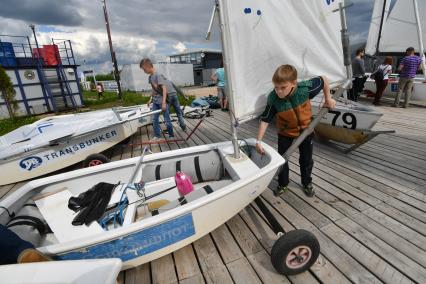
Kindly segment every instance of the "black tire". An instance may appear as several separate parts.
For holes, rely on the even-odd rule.
[[[318,258],[320,251],[320,245],[316,237],[311,232],[304,230],[293,230],[280,237],[275,243],[271,251],[271,260],[274,267],[280,274],[289,275],[293,275],[301,273],[309,269]],[[296,257],[295,251],[302,253]],[[294,260],[290,261],[292,254],[294,256]]]
[[[101,154],[90,154],[83,162],[83,167],[89,167],[98,165],[110,162],[110,161],[105,155]]]

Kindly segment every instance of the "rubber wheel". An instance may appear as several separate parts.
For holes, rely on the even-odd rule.
[[[293,275],[301,273],[309,269],[318,258],[320,251],[320,246],[318,240],[311,232],[304,230],[293,230],[280,237],[275,243],[271,251],[271,260],[274,267],[279,273],[286,275]]]
[[[105,155],[101,154],[91,154],[93,155],[89,155],[83,162],[83,167],[90,167],[99,165],[110,162],[110,161]]]

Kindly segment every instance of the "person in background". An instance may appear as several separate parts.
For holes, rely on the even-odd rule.
[[[356,51],[356,55],[354,59],[352,61],[353,81],[353,85],[351,90],[349,93],[349,99],[355,101],[357,101],[364,88],[364,84],[367,78],[365,75],[365,70],[364,59],[365,52],[363,48],[361,48]]]
[[[404,108],[408,108],[412,92],[413,83],[417,72],[421,66],[422,61],[421,57],[415,55],[415,51],[413,47],[406,48],[406,56],[402,59],[398,68],[400,72],[400,76],[398,86],[398,90],[393,106],[395,107],[399,107],[399,103],[401,98],[402,93],[405,92],[404,104]]]
[[[392,65],[393,61],[392,57],[388,56],[384,60],[383,64],[379,65],[377,69],[372,75],[375,81],[376,85],[376,92],[373,104],[377,106],[380,105],[380,101],[382,96],[385,89],[388,84],[389,76],[392,72]]]
[[[151,60],[147,58],[143,58],[140,63],[140,67],[145,73],[149,75],[148,81],[152,87],[152,93],[150,99],[147,104],[149,106],[152,102],[152,110],[162,110],[164,119],[168,130],[169,138],[174,138],[173,126],[172,125],[169,113],[169,106],[167,103],[167,95],[169,90],[174,89],[171,85],[169,81],[161,74],[156,72]],[[161,139],[161,129],[159,121],[160,113],[154,113],[153,116],[153,125],[154,133],[155,137],[150,140],[155,141]]]
[[[217,90],[221,108],[223,111],[228,110],[228,102],[226,92],[226,87],[225,89],[226,84],[225,75],[225,71],[223,67],[221,67],[216,69],[214,73],[211,75],[211,79],[217,84]]]
[[[323,90],[325,99],[325,106],[334,108],[336,103],[330,94],[329,82],[325,76],[319,76],[305,81],[297,82],[297,70],[291,65],[281,65],[275,72],[272,79],[274,89],[268,96],[266,108],[260,118],[261,121],[257,136],[256,147],[257,152],[261,154],[265,153],[261,142],[268,126],[276,115],[276,127],[278,131],[278,152],[282,155],[286,152],[293,142],[312,121],[312,113],[310,100]],[[307,196],[311,197],[315,194],[312,183],[313,155],[313,132],[305,138],[305,139],[299,146],[299,161],[302,185],[304,191]],[[289,178],[289,166],[287,161],[282,167],[278,175],[278,187],[273,193],[278,196],[288,190]]]
[[[105,98],[103,94],[104,90],[104,89],[101,83],[99,81],[96,86],[96,90],[98,94],[98,101],[101,97],[104,98]]]

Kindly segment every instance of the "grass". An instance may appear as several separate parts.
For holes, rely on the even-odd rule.
[[[104,92],[104,98],[98,99],[97,92],[93,91],[83,91],[83,97],[84,105],[91,110],[96,110],[115,107],[122,106],[128,106],[144,104],[148,102],[150,93],[146,93],[127,91],[123,92],[123,96],[122,100],[119,100],[117,94],[114,92]],[[0,136],[5,134],[24,125],[32,123],[40,119],[36,116],[29,116],[27,117],[20,117],[13,119],[6,119],[0,120]],[[186,98],[182,96],[179,96],[179,100],[181,105],[190,105],[195,98],[195,96],[190,96]]]
[[[9,132],[24,125],[33,123],[34,122],[39,119],[35,116],[29,116],[27,117],[18,117],[13,119],[9,118],[0,120],[0,136],[4,135]]]

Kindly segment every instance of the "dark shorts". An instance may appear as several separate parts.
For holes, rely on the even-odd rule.
[[[226,99],[227,95],[226,97],[225,88],[223,87],[217,87],[217,90],[218,96],[220,99],[224,98],[222,99]]]

